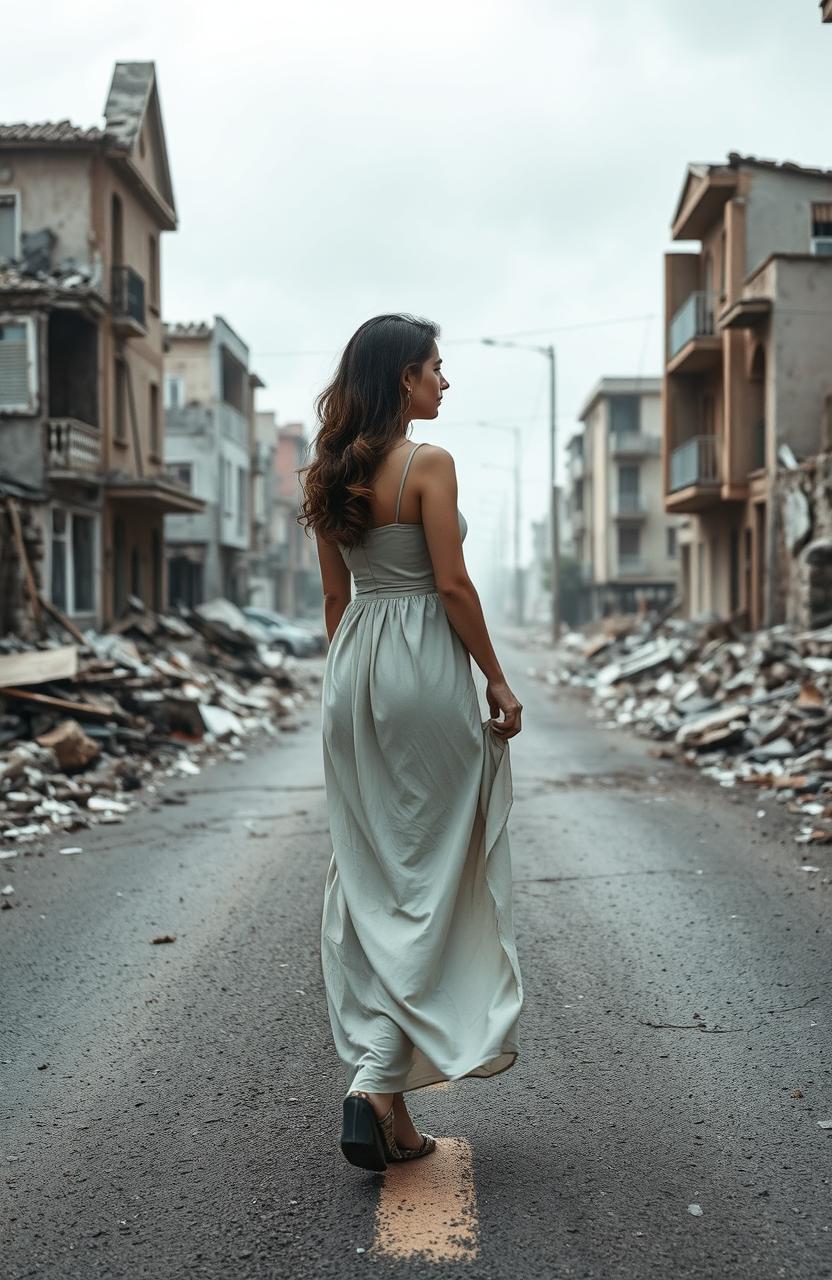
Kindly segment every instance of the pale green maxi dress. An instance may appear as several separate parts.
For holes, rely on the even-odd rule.
[[[402,489],[417,443],[402,469],[394,523],[370,529],[358,547],[340,548],[354,578],[355,594],[345,609],[328,649],[322,686],[322,740],[332,853],[325,886],[321,930],[321,961],[335,1048],[349,1075],[349,1088],[383,1093],[412,1090],[444,1080],[495,1075],[513,1066],[519,1052],[518,1025],[524,993],[513,929],[511,862],[507,822],[513,799],[509,746],[483,718],[467,651],[451,625],[438,592],[422,524],[398,522]],[[461,536],[466,537],[467,523],[459,511]]]

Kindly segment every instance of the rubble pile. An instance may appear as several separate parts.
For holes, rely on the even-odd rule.
[[[590,689],[599,716],[609,724],[625,726],[662,743],[655,755],[678,758],[698,767],[724,787],[746,784],[765,788],[765,797],[781,803],[802,820],[796,840],[805,844],[832,843],[832,627],[810,630],[779,626],[744,636],[723,620],[692,622],[667,617],[651,623],[612,623],[604,633],[588,637],[575,632],[566,635],[556,650],[553,669],[539,673],[551,684]]]
[[[0,642],[0,857],[13,857],[19,847],[57,830],[72,832],[94,824],[121,822],[133,804],[130,796],[143,788],[158,790],[166,778],[197,774],[205,761],[220,755],[242,760],[242,743],[252,734],[297,729],[300,709],[320,677],[319,664],[301,662],[269,647],[265,634],[230,603],[221,599],[202,606],[186,617],[147,613],[137,600],[135,609],[107,633],[85,632],[74,645],[51,640],[37,649],[12,636]]]

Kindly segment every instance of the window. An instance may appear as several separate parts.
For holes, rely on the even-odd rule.
[[[639,557],[640,553],[640,530],[638,526],[620,525],[617,531],[617,538],[619,562],[623,566],[632,567]]]
[[[616,434],[637,434],[640,429],[640,397],[633,395],[611,396],[609,400],[610,412],[610,430]]]
[[[638,464],[623,464],[618,467],[618,512],[638,512],[641,508],[640,483],[640,468]]]
[[[812,208],[812,224],[811,253],[820,256],[832,256],[832,203],[813,203]]]
[[[114,438],[120,442],[126,442],[127,438],[127,369],[125,361],[121,359],[115,359],[115,389]]]
[[[720,241],[720,300],[726,298],[727,276],[727,234],[724,227],[721,232]]]
[[[185,403],[185,381],[183,377],[176,375],[165,374],[165,408],[175,410],[183,408]]]
[[[156,458],[160,457],[161,449],[159,409],[159,386],[152,382],[149,386],[149,419],[150,453]]]
[[[0,410],[34,413],[37,407],[37,371],[34,321],[28,317],[19,320],[9,321],[0,320]]]
[[[149,305],[158,312],[160,304],[159,267],[159,245],[155,235],[150,234],[148,240],[148,267]]]
[[[95,613],[95,536],[96,528],[95,517],[57,506],[52,508],[50,555],[51,602],[68,615]]]
[[[238,467],[237,472],[237,529],[238,533],[243,533],[245,528],[245,523],[247,503],[246,499],[247,473],[242,467]]]
[[[233,515],[232,473],[232,465],[230,461],[226,460],[222,460],[221,467],[223,501],[222,501],[224,514],[228,516]]]
[[[173,463],[168,465],[167,469],[167,473],[172,480],[190,492],[193,491],[193,463]]]
[[[16,192],[0,192],[0,259],[7,258],[15,260],[20,257],[20,233],[19,198]]]
[[[666,552],[667,558],[672,559],[676,558],[677,554],[677,529],[671,525],[666,528]]]

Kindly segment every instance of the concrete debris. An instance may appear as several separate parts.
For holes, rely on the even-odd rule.
[[[753,785],[762,789],[761,799],[773,800],[804,821],[795,841],[815,845],[832,843],[832,627],[803,629],[783,624],[752,634],[741,634],[728,622],[714,618],[689,621],[665,615],[658,619],[605,620],[596,634],[567,633],[537,676],[553,688],[568,686],[589,691],[598,717],[607,725],[625,726],[662,744],[650,753],[693,765],[722,786]]]
[[[298,727],[302,706],[319,688],[323,667],[317,660],[296,659],[270,647],[266,633],[227,601],[213,601],[186,617],[150,613],[136,599],[130,612],[104,635],[88,630],[78,645],[63,645],[64,631],[32,645],[11,634],[0,642],[0,837],[5,845],[1,857],[11,857],[56,831],[74,832],[97,824],[122,822],[136,804],[132,794],[146,788],[153,801],[165,803],[164,780],[195,776],[214,758],[244,760],[243,743],[256,734],[290,731]],[[61,852],[81,852],[81,846],[66,846]]]

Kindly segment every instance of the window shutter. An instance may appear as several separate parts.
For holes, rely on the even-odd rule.
[[[31,407],[29,380],[29,347],[27,325],[20,323],[4,323],[0,324],[0,409],[29,411]]]

